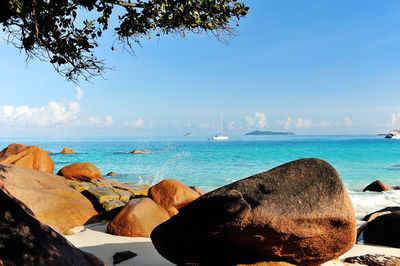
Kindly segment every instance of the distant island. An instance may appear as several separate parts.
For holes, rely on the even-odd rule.
[[[294,135],[294,133],[288,132],[281,132],[265,131],[261,131],[257,130],[257,131],[250,132],[245,134],[246,135]]]

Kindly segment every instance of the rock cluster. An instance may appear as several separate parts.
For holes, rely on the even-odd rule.
[[[0,200],[5,207],[0,210],[0,243],[7,243],[7,254],[3,254],[4,249],[0,249],[0,264],[104,265],[98,259],[75,248],[41,221],[62,231],[85,223],[97,215],[110,220],[106,231],[114,235],[137,237],[151,237],[154,245],[161,255],[175,264],[234,265],[288,265],[292,264],[312,265],[319,264],[337,257],[353,247],[356,237],[354,209],[342,181],[333,167],[326,162],[318,159],[302,159],[285,164],[265,172],[241,180],[207,193],[196,187],[189,187],[176,180],[166,179],[153,186],[126,184],[103,178],[98,168],[90,163],[80,163],[69,165],[61,169],[56,176],[52,175],[54,164],[50,167],[46,163],[47,153],[35,146],[12,144],[0,153],[0,160],[11,164],[0,164]],[[374,223],[381,222],[388,228],[390,223],[399,226],[400,213],[390,209],[391,214],[373,214],[364,230],[364,240],[370,239],[366,230],[375,231]],[[384,232],[378,231],[378,235],[389,233],[400,239],[396,232]],[[10,249],[18,250],[15,257]],[[396,246],[398,242],[385,244]],[[18,237],[11,241],[10,235]],[[136,254],[121,254],[129,257]],[[149,152],[145,150],[131,153]]]
[[[135,197],[147,196],[148,190],[150,186],[144,185],[131,185],[105,179],[92,179],[87,182],[81,182],[69,180],[65,180],[66,184],[70,187],[80,192],[85,196],[91,201],[95,208],[100,214],[104,214],[106,218],[112,216],[129,202],[129,200]],[[108,214],[106,213],[111,211],[114,210],[114,211]]]

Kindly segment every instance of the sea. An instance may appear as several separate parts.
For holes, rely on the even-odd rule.
[[[168,178],[176,179],[189,186],[196,186],[206,191],[210,191],[224,185],[273,168],[284,163],[301,158],[319,158],[327,161],[337,170],[349,193],[355,209],[357,218],[361,219],[365,214],[389,206],[400,206],[400,191],[390,191],[382,193],[370,192],[362,192],[363,188],[372,182],[378,179],[391,186],[400,185],[400,140],[386,139],[382,136],[368,135],[326,135],[322,136],[310,135],[287,135],[283,136],[230,136],[229,141],[211,141],[206,137],[192,136],[170,137],[93,137],[61,139],[51,138],[0,138],[0,150],[12,143],[20,143],[30,145],[37,145],[43,149],[51,152],[50,156],[55,164],[55,173],[63,167],[70,164],[82,162],[90,162],[97,166],[104,176],[110,171],[117,172],[117,176],[107,178],[123,182],[152,185]],[[75,150],[76,154],[62,154],[58,153],[65,147]],[[151,153],[133,154],[129,152],[136,150],[149,150]]]

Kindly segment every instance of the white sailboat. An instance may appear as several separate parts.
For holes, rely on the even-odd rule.
[[[214,136],[208,139],[213,140],[227,140],[229,139],[225,125],[223,118],[221,116],[221,123],[222,133],[219,133]]]

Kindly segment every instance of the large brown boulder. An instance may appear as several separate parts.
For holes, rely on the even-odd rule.
[[[25,203],[34,213],[37,219],[44,223],[57,227],[63,230],[69,229],[84,224],[93,216],[97,214],[90,201],[77,191],[67,186],[63,177],[58,176],[17,166],[11,165],[0,164],[0,179],[3,179],[5,186],[10,193],[19,200]]]
[[[152,200],[148,198],[138,198],[136,199],[132,199],[107,226],[107,232],[114,235],[134,237],[149,237],[151,232],[156,226],[169,219],[169,214]]]
[[[11,144],[0,152],[0,163],[7,164],[12,164],[25,167],[30,169],[43,171],[52,174],[54,170],[54,163],[46,151],[43,150],[37,146],[29,146],[22,144],[17,144],[13,143],[15,144]]]
[[[3,185],[3,181],[0,177],[0,200],[1,204],[0,213],[0,265],[63,265],[67,266],[78,265],[86,265],[90,266],[105,265],[102,261],[93,255],[82,251],[75,247],[62,236],[52,229],[35,218],[31,210],[23,203],[11,195]]]
[[[78,163],[66,166],[61,169],[57,172],[57,175],[63,176],[64,178],[77,181],[83,182],[90,181],[93,179],[104,179],[101,174],[99,170],[96,166],[91,163],[85,162],[87,163]]]
[[[298,160],[282,165],[263,173],[258,174],[217,189],[202,196],[185,207],[180,209],[179,213],[154,229],[151,236],[154,246],[162,256],[176,264],[194,263],[220,265],[250,264],[265,261],[284,261],[295,264],[311,265],[323,263],[339,256],[351,248],[356,241],[356,218],[351,200],[338,174],[332,166],[324,161],[312,158]]]
[[[149,189],[149,197],[151,198],[158,204],[162,207],[167,210],[171,206],[178,209],[187,205],[199,197],[199,195],[193,190],[179,181],[172,179],[166,179],[153,186]]]

